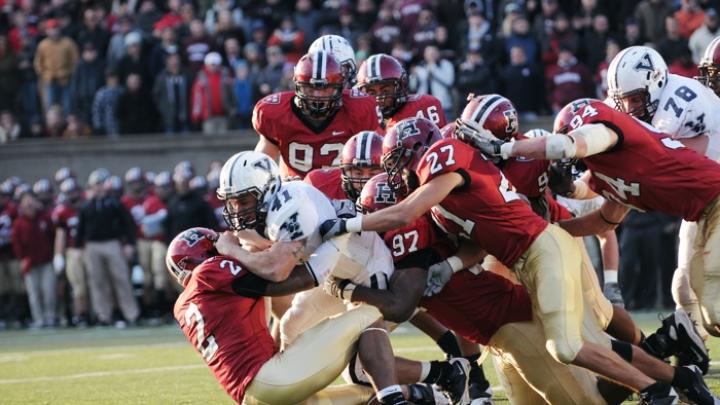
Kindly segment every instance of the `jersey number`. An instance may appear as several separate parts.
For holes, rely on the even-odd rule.
[[[241,271],[242,269],[243,268],[229,260],[222,260],[220,263],[220,268],[224,269],[228,266],[230,271],[233,276],[237,276]]]
[[[571,129],[576,129],[581,126],[582,126],[584,122],[583,118],[595,116],[599,113],[592,105],[586,105],[581,115],[574,115],[571,120],[570,125]]]
[[[686,86],[681,86],[673,93],[678,97],[685,101],[685,102],[689,102],[696,98],[698,95]],[[672,109],[677,119],[682,115],[683,109],[678,106],[673,97],[669,97],[667,101],[664,107],[663,107],[666,112]]]
[[[313,161],[314,150],[312,146],[295,142],[289,143],[289,160],[288,164],[295,169],[306,173],[314,168]],[[329,156],[334,153],[334,158],[329,166],[339,166],[340,162],[340,154],[343,148],[343,143],[329,143],[323,145],[320,149],[320,156]]]
[[[439,125],[440,123],[440,117],[437,108],[437,106],[429,106],[424,113],[423,110],[419,110],[416,115],[417,118],[426,118],[434,123],[434,124]]]
[[[396,234],[393,238],[392,242],[393,248],[393,256],[398,257],[402,256],[406,253],[411,253],[417,251],[417,246],[419,235],[417,230],[413,230],[402,234]],[[409,247],[406,249],[405,241],[409,241]]]
[[[456,163],[454,159],[454,149],[453,145],[446,145],[439,148],[439,152],[445,152],[447,156],[444,164],[439,163],[439,156],[437,152],[433,152],[428,155],[426,159],[430,164],[430,174],[435,174],[442,170],[443,166],[451,165]]]
[[[214,336],[212,335],[205,337],[204,325],[205,326],[203,317],[196,304],[191,302],[186,310],[184,318],[187,325],[189,326],[196,322],[196,347],[206,361],[207,362],[211,361],[215,355],[218,349],[218,345]]]

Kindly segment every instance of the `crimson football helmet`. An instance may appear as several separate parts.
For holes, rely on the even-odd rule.
[[[387,173],[381,173],[376,175],[366,182],[356,203],[357,210],[365,214],[371,213],[396,204],[398,201],[393,191],[389,186]]]
[[[478,133],[488,131],[499,140],[504,141],[508,141],[517,136],[518,132],[518,116],[517,111],[511,102],[506,98],[497,94],[488,94],[490,95],[469,96],[469,101],[462,113],[460,118],[456,121],[457,125],[456,137],[461,140],[468,143],[473,144],[472,140],[479,137],[487,138]]]
[[[383,167],[389,177],[388,184],[397,195],[403,197],[408,194],[410,190],[417,187],[417,177],[415,172],[425,151],[433,144],[442,139],[439,128],[431,121],[422,117],[411,117],[400,121],[388,130],[383,141],[383,153],[381,161]],[[404,180],[405,170],[409,171],[408,176],[409,183]]]
[[[346,193],[351,200],[357,200],[364,185],[371,177],[382,171],[381,161],[383,139],[380,135],[373,131],[362,131],[348,139],[344,146],[340,156],[340,165],[342,172],[341,176],[343,188]]]
[[[357,74],[357,87],[364,92],[375,97],[378,105],[384,117],[389,118],[407,101],[408,89],[408,76],[402,64],[395,58],[386,54],[377,54],[371,56],[361,64]]]
[[[186,230],[177,235],[171,242],[168,247],[165,259],[166,265],[171,275],[177,280],[180,285],[185,286],[193,270],[204,261],[218,254],[215,248],[214,244],[218,237],[217,233],[211,229],[200,227],[195,227]]]
[[[708,45],[698,66],[701,75],[695,78],[714,91],[720,97],[720,37],[716,37]]]
[[[296,103],[303,113],[313,118],[326,118],[335,113],[342,105],[342,93],[345,78],[341,67],[337,60],[328,52],[322,50],[306,54],[299,60],[294,69],[293,80],[295,87]]]

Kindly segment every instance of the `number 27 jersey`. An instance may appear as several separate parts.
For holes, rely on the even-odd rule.
[[[461,141],[454,139],[444,139],[431,146],[422,158],[417,170],[420,184],[426,184],[434,178],[446,173],[457,172],[464,178],[464,184],[454,190],[439,204],[433,207],[431,211],[434,221],[446,232],[471,239],[508,267],[512,267],[517,260],[529,247],[543,230],[549,224],[533,212],[529,205],[520,199],[513,187],[498,168],[479,151]]]

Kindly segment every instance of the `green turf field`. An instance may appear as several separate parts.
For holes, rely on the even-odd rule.
[[[192,347],[185,341],[178,328],[169,326],[158,328],[138,328],[123,330],[113,329],[14,331],[0,332],[0,404],[228,404],[232,403]],[[403,328],[392,335],[393,345],[397,354],[414,359],[436,359],[442,356],[432,341],[409,328]],[[720,393],[720,362],[718,357],[706,379],[715,393]],[[486,373],[495,388],[495,398],[502,404],[505,399],[502,390],[498,389],[496,376],[490,361],[485,362]],[[640,314],[636,317],[646,331],[652,331],[658,324],[656,314]],[[720,353],[720,338],[710,341],[711,355]]]

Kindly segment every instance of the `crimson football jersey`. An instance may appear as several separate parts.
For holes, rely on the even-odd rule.
[[[509,159],[503,163],[501,167],[502,171],[508,179],[516,188],[518,192],[528,198],[535,213],[550,222],[556,222],[560,220],[568,219],[572,217],[570,213],[553,198],[548,188],[548,176],[547,171],[550,163],[548,160],[536,159],[526,159],[518,157]]]
[[[439,204],[433,207],[431,211],[434,220],[446,232],[471,239],[510,269],[547,226],[547,222],[533,212],[531,208],[518,196],[515,189],[499,169],[480,152],[469,145],[455,139],[443,139],[430,147],[423,156],[417,169],[420,185],[425,184],[440,175],[451,172],[456,172],[462,175],[465,181],[464,185],[454,190]]]
[[[136,226],[136,236],[139,238],[143,238],[144,236],[140,225],[145,213],[143,206],[144,202],[144,198],[138,198],[132,197],[128,195],[123,195],[121,198],[121,202],[127,210],[132,216]]]
[[[341,179],[342,171],[340,168],[327,168],[325,169],[315,169],[308,173],[304,180],[307,183],[318,189],[330,199],[335,199],[340,200],[349,198],[343,188]]]
[[[335,115],[319,127],[314,126],[300,111],[294,102],[295,92],[285,92],[272,94],[259,101],[254,108],[252,121],[255,130],[279,148],[282,156],[281,172],[286,176],[298,176],[302,178],[313,169],[335,166],[339,166],[340,156],[344,143],[358,132],[366,130],[375,131],[379,129],[381,114],[374,98],[356,90],[344,90],[342,97],[342,106]]]
[[[166,210],[166,203],[155,194],[150,194],[145,199],[143,203],[144,218],[146,223],[147,220],[162,210]],[[162,228],[162,224],[166,216],[162,216],[150,224],[146,224],[153,234],[146,234],[143,231],[143,237],[148,239],[161,241],[165,240],[164,230]]]
[[[405,227],[389,231],[383,234],[383,238],[386,244],[392,253],[393,259],[396,264],[400,262],[411,254],[427,249],[432,249],[440,259],[444,259],[452,255],[456,250],[455,244],[435,226],[431,217],[428,213],[416,219],[412,224]]]
[[[657,211],[682,218],[688,221],[697,221],[705,208],[720,194],[720,165],[688,148],[667,134],[657,132],[650,126],[626,114],[616,111],[596,99],[578,103],[571,122],[573,129],[585,124],[602,123],[616,132],[619,138],[617,144],[609,150],[583,159],[592,175],[589,184],[590,188],[607,199],[643,211]]]
[[[72,248],[76,247],[77,228],[79,223],[78,215],[78,211],[65,204],[61,204],[56,206],[51,215],[52,220],[56,227],[64,229],[66,233],[66,247]]]
[[[412,94],[407,96],[407,101],[397,112],[384,123],[384,130],[386,130],[401,120],[412,117],[423,117],[428,119],[441,128],[447,124],[445,114],[440,102],[437,98],[431,95],[417,94]]]
[[[260,369],[276,352],[273,340],[267,327],[265,315],[265,303],[263,297],[255,298],[244,297],[236,294],[232,286],[234,281],[249,274],[236,259],[224,256],[217,256],[207,260],[193,270],[188,283],[176,302],[174,308],[174,315],[186,337],[204,359],[222,386],[235,401],[242,403],[246,389]]]

